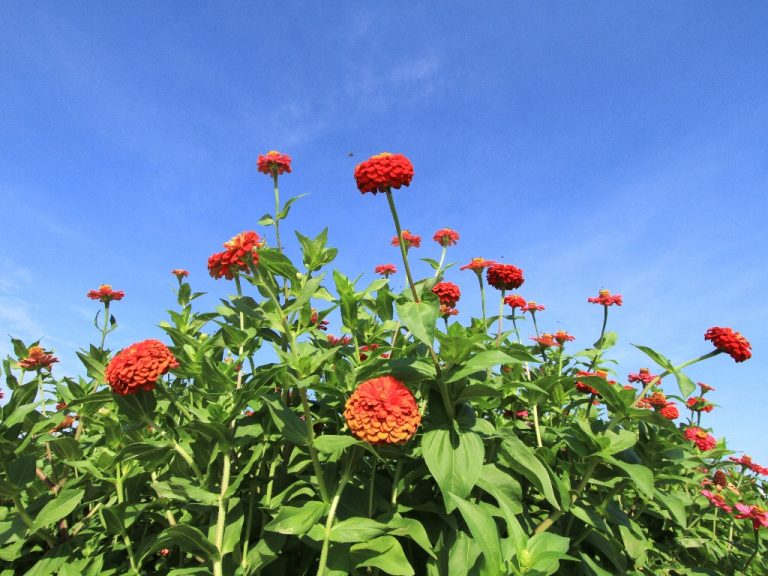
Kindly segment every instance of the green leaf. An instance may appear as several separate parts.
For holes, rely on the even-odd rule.
[[[466,498],[474,486],[481,472],[484,455],[484,447],[481,437],[473,431],[462,431],[458,433],[445,429],[436,429],[425,432],[422,441],[422,447],[424,459],[430,472],[434,477],[444,496],[447,511],[451,512],[455,507],[445,496],[450,493],[461,499]]]
[[[457,532],[454,540],[448,552],[448,575],[469,575],[481,552],[476,543],[463,531]]]
[[[415,573],[403,551],[399,542],[393,536],[382,536],[365,543],[353,545],[350,549],[355,567],[371,566],[380,569],[386,573],[395,576],[411,576]]]
[[[360,441],[351,436],[337,435],[323,435],[316,438],[314,444],[315,448],[320,452],[326,454],[334,454],[343,450],[350,446],[357,445],[363,445]]]
[[[465,500],[450,494],[447,496],[459,510],[471,533],[475,542],[481,550],[492,573],[498,573],[502,565],[502,557],[498,531],[493,517],[484,509]]]
[[[356,297],[353,283],[344,275],[335,270],[333,274],[336,287],[339,297],[339,304],[343,326],[350,330],[354,330],[357,326],[358,310],[358,300]]]
[[[32,455],[25,455],[15,458],[10,461],[7,466],[7,480],[20,490],[24,489],[26,485],[33,481],[35,477],[36,463],[36,458]]]
[[[625,472],[629,476],[633,483],[635,488],[640,494],[649,499],[653,498],[654,490],[654,481],[652,471],[647,467],[637,464],[630,464],[619,460],[608,455],[605,460]]]
[[[57,495],[54,499],[46,503],[37,515],[30,530],[34,532],[57,522],[68,515],[76,508],[83,498],[85,491],[80,489],[78,490],[64,490]]]
[[[179,524],[165,529],[162,534],[171,538],[173,541],[182,551],[187,552],[200,556],[209,561],[218,559],[219,554],[214,544],[209,541],[201,531],[193,526],[184,524]]]
[[[428,346],[432,346],[434,340],[435,324],[439,315],[439,303],[436,298],[418,302],[407,301],[397,303],[397,310],[398,316],[403,325],[412,333],[415,338]]]
[[[673,369],[673,373],[675,377],[680,391],[683,398],[688,398],[696,389],[696,384],[687,376],[681,372]]]
[[[278,431],[280,433],[292,443],[302,445],[306,445],[308,441],[307,436],[306,424],[291,410],[281,401],[266,396],[262,396],[271,414]]]
[[[518,360],[499,350],[490,350],[479,353],[468,360],[461,369],[449,376],[445,381],[449,383],[459,380],[471,374],[491,368],[498,365],[510,363],[518,363]]]
[[[330,539],[335,542],[352,543],[367,541],[382,535],[387,531],[387,525],[369,518],[356,517],[341,521],[334,525],[332,529]]]
[[[405,536],[411,539],[433,558],[436,558],[432,546],[426,531],[422,523],[415,519],[395,516],[388,522],[387,526],[390,530],[390,535],[397,536]]]
[[[532,448],[521,441],[514,433],[505,431],[499,455],[500,461],[506,466],[527,478],[544,496],[555,508],[560,508],[560,504],[554,493],[551,480],[546,468],[538,458]]]
[[[644,346],[632,344],[637,348],[643,352],[648,356],[658,365],[666,370],[673,371],[674,367],[670,360],[665,357],[661,354],[650,348]]]
[[[548,532],[537,534],[530,539],[527,549],[530,554],[532,559],[531,566],[531,572],[545,576],[553,574],[559,570],[559,560],[566,559],[574,559],[566,554],[570,544],[569,538],[561,536]]]
[[[284,204],[282,209],[278,212],[277,217],[278,220],[284,219],[288,216],[291,205],[301,198],[307,196],[307,194],[300,194],[287,200]]]
[[[638,437],[637,433],[626,430],[621,430],[617,433],[612,431],[606,431],[606,433],[597,437],[597,439],[602,448],[599,454],[606,456],[612,455],[623,451],[633,446],[637,443]]]
[[[317,521],[323,516],[326,511],[326,506],[323,502],[313,501],[308,501],[300,507],[281,506],[277,515],[264,529],[266,530],[288,535],[302,535],[308,532]]]
[[[677,524],[683,528],[687,528],[687,518],[685,502],[683,499],[684,495],[677,496],[668,490],[663,491],[655,489],[655,502],[668,511],[669,511],[672,518]]]
[[[153,392],[145,390],[139,390],[138,392],[127,395],[112,394],[113,399],[118,406],[122,414],[126,416],[129,421],[136,421],[151,420],[157,405],[157,402]]]

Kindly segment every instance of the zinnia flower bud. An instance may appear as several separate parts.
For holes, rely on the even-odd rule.
[[[106,369],[105,376],[114,393],[127,396],[141,390],[153,391],[157,380],[171,369],[179,365],[172,353],[163,343],[157,340],[149,339],[129,346],[121,351],[111,360]]]
[[[388,192],[392,188],[398,189],[402,186],[409,186],[414,174],[413,166],[408,158],[401,154],[382,153],[372,157],[356,166],[354,176],[360,193],[370,192],[374,194],[378,192]]]
[[[346,403],[344,416],[351,431],[357,438],[375,445],[404,444],[415,434],[421,420],[416,401],[413,395],[404,384],[392,376],[385,376],[365,381],[359,385]]]

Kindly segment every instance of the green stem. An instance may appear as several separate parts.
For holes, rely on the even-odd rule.
[[[335,516],[342,493],[352,475],[352,470],[357,459],[357,446],[351,451],[340,482],[332,498],[325,526],[325,532],[318,567],[317,576],[325,576],[330,543],[330,537]]]
[[[515,332],[516,338],[516,342],[520,344],[520,337],[518,327],[517,327],[515,314],[513,308],[512,313],[512,318],[513,328]]]
[[[535,330],[536,336],[540,338],[540,335],[536,320],[535,314],[535,310],[531,310],[531,315]]]
[[[759,549],[759,533],[758,529],[753,529],[755,540],[755,547],[752,553],[746,562],[742,569],[742,573],[746,573],[747,568],[755,557]]]
[[[391,191],[390,189],[385,192],[386,195],[395,226],[400,249],[408,282],[415,302],[419,303],[419,298],[415,286],[409,265],[405,243],[402,237],[402,232],[399,219]]]
[[[693,364],[712,357],[722,352],[721,350],[714,350],[714,351],[686,362],[670,370],[665,371],[651,380],[632,404],[629,408],[635,408],[651,388],[660,380],[674,371],[676,372],[684,368]],[[576,489],[571,493],[571,502],[575,503],[578,499],[586,487],[592,475],[600,462],[600,459],[595,459],[589,465]],[[565,513],[560,509],[553,512],[533,530],[535,535],[546,531]],[[616,429],[624,418],[613,418],[603,434],[606,435]]]
[[[404,464],[404,460],[400,459],[396,467],[395,474],[393,481],[392,488],[392,492],[390,502],[393,509],[396,505],[398,493],[398,486],[400,477]]]
[[[139,571],[136,561],[131,540],[123,527],[121,527],[122,537],[125,546],[128,553],[130,565],[133,572],[138,575]],[[125,499],[124,493],[122,469],[122,465],[118,462],[116,465],[116,494],[119,504],[123,504]]]
[[[13,496],[13,501],[19,516],[27,527],[27,528],[31,529],[34,523],[31,517],[27,513],[23,506],[19,495]],[[57,545],[57,540],[49,534],[39,529],[35,534],[39,534],[52,549]]]
[[[236,387],[237,391],[242,387],[243,369],[243,365],[242,358],[244,350],[244,342],[239,346],[238,357],[237,378]],[[242,298],[242,288],[239,274],[235,274],[234,277],[238,299]],[[242,309],[239,313],[239,327],[241,332],[245,332],[245,321]],[[277,221],[276,223],[276,230],[277,228]]]
[[[44,385],[44,381],[42,375],[40,371],[38,371],[38,377],[37,375],[38,383],[38,394],[40,395],[41,409],[42,416],[46,416],[46,403]]]
[[[173,444],[174,449],[190,467],[193,471],[198,479],[202,479],[203,475],[201,471],[193,459],[185,449],[174,439]]]
[[[443,245],[440,260],[438,266],[435,272],[434,278],[438,278],[440,274],[442,267],[446,254],[447,249],[445,245],[444,247]]]
[[[223,559],[223,540],[226,523],[227,503],[227,499],[225,495],[229,488],[230,479],[231,463],[230,455],[227,451],[223,457],[223,467],[220,491],[218,501],[217,524],[215,538],[215,545],[219,553],[218,558],[214,561],[213,570],[215,576],[223,576],[222,557]]]
[[[534,419],[534,426],[537,444],[537,447],[541,448],[543,445],[540,432],[538,412],[538,408],[537,404],[533,404],[532,410]]]
[[[109,319],[110,317],[109,312],[109,308],[110,304],[108,300],[104,305],[104,326],[101,332],[102,332],[100,346],[100,350],[103,351],[105,342],[106,336],[109,331]]]
[[[306,425],[308,440],[308,448],[313,465],[314,471],[317,478],[318,486],[323,502],[328,503],[329,497],[325,483],[322,469],[314,443],[315,439],[312,416],[305,388],[300,388],[299,393],[304,413],[304,420]]]
[[[481,307],[483,324],[484,332],[487,332],[488,326],[487,326],[486,303],[484,284],[482,276],[482,270],[476,271],[476,272],[476,274],[479,282],[481,298]]]
[[[505,293],[505,289],[502,288],[499,309],[498,324],[498,328],[496,342],[496,346],[500,348],[502,336],[503,322],[503,313]]]
[[[373,461],[371,467],[371,474],[369,484],[368,507],[368,516],[370,519],[373,515],[374,491],[375,487],[376,463],[376,461]]]
[[[594,369],[601,354],[603,343],[604,336],[607,324],[608,314],[608,306],[604,306],[603,321],[600,336],[597,343],[597,351],[589,367],[588,372],[590,372]]]
[[[275,208],[275,217],[274,221],[276,237],[277,248],[280,253],[283,252],[280,238],[279,229],[279,222],[278,215],[280,210],[279,193],[278,178],[278,174],[275,168],[272,173],[273,179],[274,188]]]

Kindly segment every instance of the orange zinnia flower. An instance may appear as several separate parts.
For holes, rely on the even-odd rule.
[[[455,245],[459,239],[459,234],[455,231],[449,228],[444,228],[437,231],[433,236],[433,240],[441,245],[441,246],[446,247]]]
[[[224,243],[225,251],[212,255],[208,260],[209,274],[214,278],[218,279],[223,277],[231,281],[238,272],[249,273],[247,258],[251,259],[254,265],[258,264],[259,259],[257,250],[264,245],[258,234],[252,231],[244,231]]]
[[[19,361],[19,366],[26,370],[34,370],[49,369],[53,363],[59,362],[59,359],[48,353],[42,348],[38,346],[33,346],[29,348],[27,357]]]
[[[365,381],[359,385],[346,403],[344,416],[351,431],[357,438],[375,445],[404,444],[415,434],[421,420],[421,416],[414,396],[403,383],[392,376],[385,376]]]
[[[407,249],[412,247],[415,248],[420,248],[421,237],[417,235],[411,234],[409,230],[405,229],[402,232],[403,243]],[[399,246],[399,241],[397,236],[394,236],[391,242],[392,246]]]
[[[104,303],[107,303],[113,300],[118,301],[122,299],[125,295],[124,291],[113,291],[111,285],[105,284],[100,286],[98,290],[91,290],[87,293],[87,297],[94,300],[99,300]]]
[[[610,291],[605,289],[599,291],[599,297],[589,297],[588,300],[589,303],[593,303],[600,304],[607,307],[615,304],[621,306],[622,304],[622,295],[611,295]]]
[[[110,362],[105,371],[106,378],[114,393],[122,395],[127,395],[135,393],[139,390],[153,390],[157,380],[171,369],[179,366],[178,362],[168,348],[161,341],[150,339],[133,344],[119,352]]]
[[[189,277],[190,272],[184,269],[175,269],[170,272],[174,275],[179,279],[181,279],[185,277]]]
[[[372,157],[356,166],[354,176],[360,193],[370,192],[374,194],[378,192],[388,192],[393,188],[398,189],[402,186],[409,186],[414,174],[413,166],[408,158],[401,154],[382,153]]]
[[[717,349],[727,353],[737,362],[743,362],[751,357],[751,345],[747,339],[738,332],[734,332],[731,328],[717,327],[713,327],[708,329],[705,335],[705,340],[710,340]]]

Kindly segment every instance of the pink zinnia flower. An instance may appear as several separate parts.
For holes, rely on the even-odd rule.
[[[640,368],[639,373],[630,373],[628,377],[629,382],[640,382],[646,385],[650,383],[656,376],[651,374],[649,368]],[[658,385],[662,382],[659,380]]]
[[[762,527],[768,527],[768,511],[757,505],[748,506],[740,503],[736,503],[735,507],[742,514],[737,514],[734,518],[741,519],[752,519],[753,523],[753,528],[755,531]]]
[[[704,451],[712,450],[716,447],[717,443],[715,438],[699,427],[692,426],[685,429],[684,434],[685,438],[695,443],[699,450]]]
[[[701,494],[707,498],[714,506],[723,510],[728,513],[732,513],[732,507],[727,504],[723,496],[719,494],[716,494],[710,491],[705,489],[706,490],[701,490]]]
[[[529,312],[534,313],[537,311],[541,311],[546,310],[544,306],[536,303],[535,301],[529,301],[520,309],[524,312]]]
[[[455,245],[459,239],[459,234],[455,231],[449,228],[443,228],[434,233],[433,240],[441,245],[441,246],[446,247]]]
[[[387,278],[391,275],[396,274],[397,270],[394,264],[384,264],[375,266],[374,272],[383,276]]]
[[[465,265],[460,267],[461,271],[469,269],[478,272],[495,264],[495,262],[491,260],[487,260],[481,257],[477,257],[472,259],[469,263]]]

